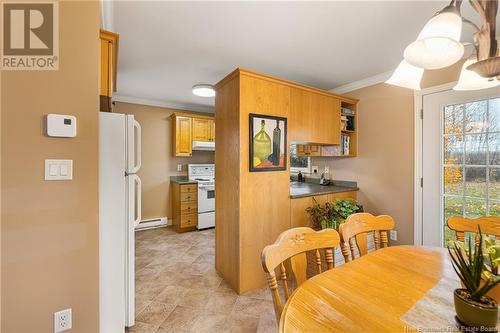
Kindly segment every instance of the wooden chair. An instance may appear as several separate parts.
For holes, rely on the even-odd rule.
[[[454,216],[449,218],[447,222],[449,228],[455,232],[458,241],[465,242],[465,232],[469,232],[476,233],[476,242],[480,241],[479,240],[478,233],[480,228],[483,235],[494,235],[497,240],[500,240],[500,216],[485,216],[473,219],[458,216]]]
[[[326,229],[319,231],[315,231],[308,227],[298,227],[282,232],[274,244],[266,246],[263,250],[261,259],[263,268],[267,276],[268,283],[272,294],[277,321],[279,322],[283,306],[278,286],[275,270],[279,267],[279,274],[282,281],[285,302],[291,294],[290,289],[289,277],[287,274],[287,267],[291,269],[297,287],[307,280],[307,265],[306,252],[315,250],[315,262],[318,268],[318,272],[322,273],[322,263],[320,249],[325,249],[325,259],[328,269],[334,268],[334,255],[333,248],[339,245],[340,237],[337,231],[333,229]],[[285,264],[289,259],[289,264]]]
[[[355,248],[356,246],[360,256],[367,255],[367,233],[373,233],[375,249],[388,246],[388,237],[387,232],[394,228],[395,223],[392,217],[387,215],[374,216],[369,213],[357,213],[349,216],[344,223],[340,225],[339,230],[341,238],[341,248],[346,264],[349,260],[349,251],[353,261],[355,258]]]

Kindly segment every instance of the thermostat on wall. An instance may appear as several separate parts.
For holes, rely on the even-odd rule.
[[[71,115],[53,114],[48,114],[46,118],[46,127],[47,135],[53,137],[76,137],[76,117]]]

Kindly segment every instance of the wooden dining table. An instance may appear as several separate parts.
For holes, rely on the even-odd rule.
[[[287,301],[284,307],[279,325],[279,331],[284,333],[303,332],[409,332],[413,330],[400,319],[420,299],[444,277],[456,278],[446,249],[440,248],[413,246],[394,246],[377,250],[355,260],[312,277],[297,288]]]

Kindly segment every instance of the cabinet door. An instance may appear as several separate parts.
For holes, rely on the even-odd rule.
[[[290,141],[301,141],[322,144],[340,144],[340,101],[332,96],[325,95],[295,88],[291,92]]]
[[[292,199],[291,200],[291,227],[313,227],[312,222],[310,216],[306,211],[307,208],[312,206],[315,204],[314,199],[317,203],[322,205],[329,201],[330,201],[330,196],[326,194],[327,195],[322,195]]]
[[[211,129],[210,141],[215,141],[215,122],[212,118],[212,120],[210,120],[210,131]]]
[[[308,148],[309,156],[320,156],[321,154],[321,147],[318,145],[309,145]]]
[[[193,141],[211,141],[211,124],[212,120],[211,119],[203,118],[193,118]]]
[[[305,145],[299,145],[301,144],[297,145],[297,155],[300,156],[306,156],[307,154],[307,146]]]
[[[192,156],[192,117],[175,116],[175,156]]]

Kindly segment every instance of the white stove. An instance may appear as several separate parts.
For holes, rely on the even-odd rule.
[[[188,164],[188,179],[191,181],[196,181],[198,184],[198,222],[197,229],[203,229],[210,228],[215,226],[215,164]]]

